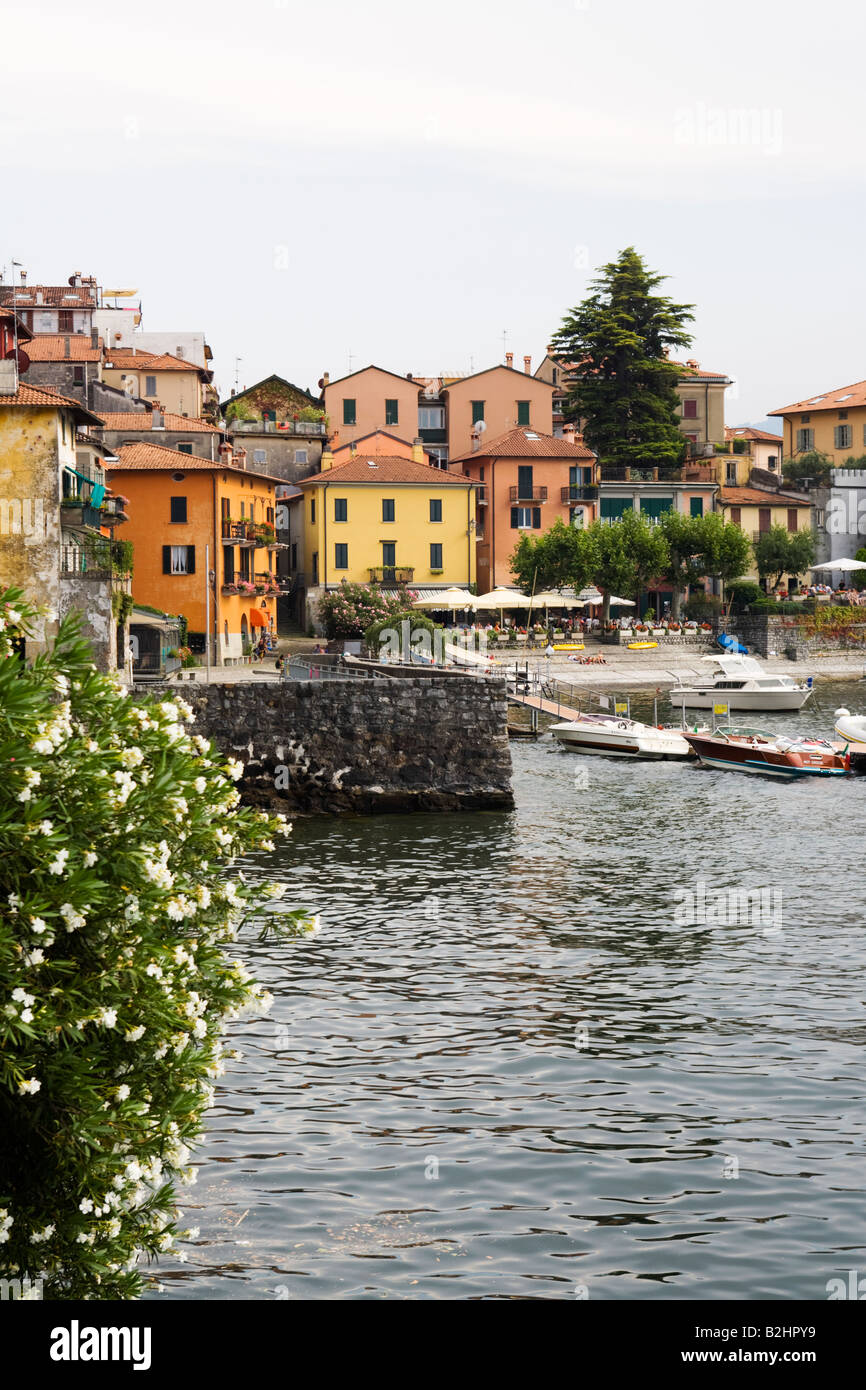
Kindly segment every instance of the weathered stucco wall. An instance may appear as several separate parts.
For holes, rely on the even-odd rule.
[[[296,813],[361,813],[505,809],[512,808],[511,761],[506,728],[507,702],[505,681],[495,679],[415,677],[398,681],[365,679],[323,682],[287,682],[256,686],[238,683],[183,691],[197,711],[196,730],[213,738],[223,750],[246,764],[242,788],[246,801]]]
[[[56,613],[59,608],[59,554],[60,544],[58,415],[55,410],[16,408],[0,410],[0,590],[12,585],[22,589],[31,601],[45,604]],[[37,654],[44,646],[38,635],[28,645],[28,654]],[[72,467],[75,459],[69,443],[67,450]],[[55,626],[49,623],[47,632],[56,631]]]

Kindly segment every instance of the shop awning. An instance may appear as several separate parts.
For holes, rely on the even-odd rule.
[[[252,609],[249,614],[250,624],[256,627],[268,627],[267,616],[260,609]]]

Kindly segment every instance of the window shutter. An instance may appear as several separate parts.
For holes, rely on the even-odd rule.
[[[541,508],[533,508],[532,515],[532,521],[533,529],[541,529]]]
[[[162,549],[163,563],[163,574],[171,574],[171,545],[163,545]]]
[[[195,574],[195,546],[187,546],[187,574]]]
[[[511,507],[511,529],[517,529],[519,524],[518,519],[518,507]]]

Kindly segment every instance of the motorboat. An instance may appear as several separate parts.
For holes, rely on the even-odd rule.
[[[843,707],[835,710],[835,734],[849,744],[852,752],[861,753],[866,752],[866,716],[851,715],[847,709]]]
[[[823,739],[795,738],[746,729],[717,729],[712,732],[684,732],[683,737],[691,745],[701,762],[710,767],[769,776],[790,780],[808,777],[835,777],[848,775],[851,764],[845,752]]]
[[[652,760],[671,759],[690,759],[695,756],[685,737],[679,730],[644,724],[638,721],[609,714],[582,713],[577,719],[551,725],[550,731],[561,744],[573,751],[584,753]]]
[[[709,709],[723,703],[730,710],[750,710],[781,711],[801,709],[812,694],[812,678],[801,684],[789,676],[768,674],[754,658],[741,655],[712,655],[701,659],[712,666],[705,679],[699,675],[692,683],[685,683],[676,672],[676,682],[669,694],[670,703],[675,707]]]

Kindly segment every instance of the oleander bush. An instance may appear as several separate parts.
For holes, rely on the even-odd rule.
[[[241,768],[189,729],[193,713],[182,700],[133,702],[113,680],[97,672],[74,617],[64,620],[52,650],[26,664],[19,652],[38,615],[15,589],[0,594],[0,1245],[0,1277],[55,1299],[132,1298],[142,1289],[141,1265],[192,1232],[180,1230],[176,1190],[196,1176],[189,1159],[224,1066],[221,1037],[231,1020],[268,1008],[269,998],[229,952],[240,925],[257,908],[270,929],[296,934],[313,927],[300,912],[275,913],[281,886],[255,890],[227,866],[247,851],[273,848],[272,835],[289,831],[283,819],[241,808],[234,782]]]

